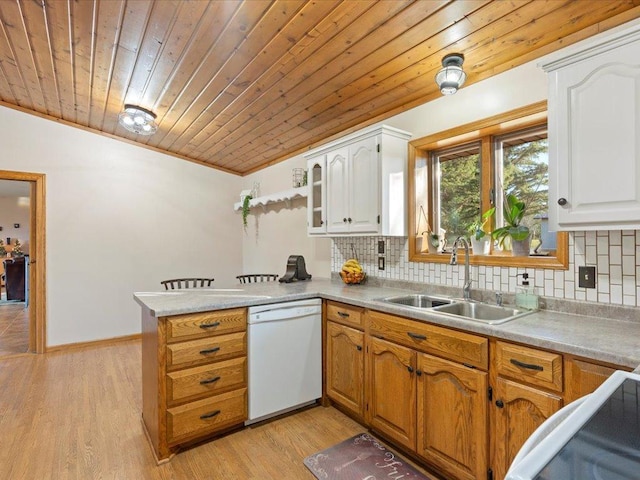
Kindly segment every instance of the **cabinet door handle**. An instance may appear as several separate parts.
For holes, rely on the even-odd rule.
[[[347,218],[345,216],[343,219],[344,224],[345,223],[347,222]]]
[[[200,418],[200,419],[204,420],[215,417],[216,416],[222,412],[219,410],[215,410],[215,411],[201,415]]]
[[[511,363],[516,366],[527,369],[539,371],[543,371],[544,369],[542,366],[534,364],[530,364],[521,362],[515,359],[510,359],[510,363]]]
[[[351,315],[349,313],[343,312],[337,312],[338,315],[343,318],[347,318]]]
[[[216,377],[215,377],[203,380],[199,382],[201,385],[205,385],[217,382],[222,377],[218,376]]]
[[[351,223],[352,221],[353,220],[349,217],[348,219],[348,223]]]
[[[362,350],[362,346],[359,345],[356,347],[358,351],[361,351]]]
[[[220,325],[220,322],[216,322],[212,323],[206,323],[202,324],[199,326],[201,329],[205,329],[212,328],[216,327]]]
[[[563,198],[559,198],[557,202],[559,204],[557,205],[564,206],[568,204],[567,199],[562,197]]]
[[[499,408],[503,408],[504,406],[504,404],[502,400],[497,400],[495,403],[495,405]]]
[[[320,222],[320,225],[323,225],[324,223],[324,222],[322,219]]]
[[[407,332],[407,333],[411,338],[421,340],[426,340],[427,338],[426,336],[422,334],[418,334],[411,332]]]
[[[202,350],[199,353],[203,355],[214,353],[220,350],[220,347],[213,347],[213,348]]]
[[[423,372],[422,371],[418,369],[417,371],[416,369],[416,374],[419,376],[421,376]]]
[[[407,366],[408,372],[411,373],[414,371],[413,367],[409,366]]]

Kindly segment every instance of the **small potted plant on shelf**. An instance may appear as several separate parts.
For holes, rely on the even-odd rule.
[[[0,240],[0,257],[6,257],[7,253],[7,252],[4,245],[4,241],[2,240]]]
[[[510,241],[513,256],[528,256],[530,247],[530,232],[529,228],[521,223],[524,217],[526,206],[525,202],[521,200],[514,194],[509,194],[505,196],[503,207],[503,216],[504,226],[495,229],[491,234],[494,239],[498,240],[498,244],[504,248],[505,246],[505,241]]]
[[[476,219],[467,229],[472,246],[473,254],[478,255],[488,255],[490,252],[490,245],[491,233],[486,231],[486,226],[495,211],[495,207],[493,207],[483,213],[480,218]]]

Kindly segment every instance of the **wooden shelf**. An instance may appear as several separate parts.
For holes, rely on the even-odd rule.
[[[306,198],[308,195],[308,186],[304,186],[266,195],[251,199],[249,204],[251,208],[260,206],[265,210],[267,205],[269,205],[284,202],[288,208],[289,207],[291,200],[298,198]],[[242,202],[238,202],[234,204],[234,210],[242,210]]]

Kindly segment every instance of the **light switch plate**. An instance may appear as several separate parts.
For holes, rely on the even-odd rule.
[[[378,257],[378,269],[380,270],[384,270],[385,268],[385,257]]]
[[[385,252],[385,241],[383,240],[379,240],[378,243],[378,254],[384,254]]]
[[[595,288],[596,284],[596,266],[579,266],[578,279],[578,283],[580,288]]]

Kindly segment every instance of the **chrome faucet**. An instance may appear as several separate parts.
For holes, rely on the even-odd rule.
[[[457,265],[457,254],[458,244],[461,242],[465,250],[465,267],[464,274],[463,297],[466,300],[470,300],[470,289],[471,285],[470,270],[470,253],[469,244],[465,237],[459,235],[455,241],[452,248],[452,252],[450,260],[450,265]]]

